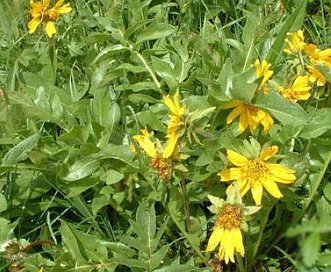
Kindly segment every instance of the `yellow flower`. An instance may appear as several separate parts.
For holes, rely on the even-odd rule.
[[[310,93],[311,87],[309,84],[310,80],[309,81],[309,76],[305,75],[307,76],[298,76],[295,80],[291,87],[287,88],[282,87],[284,86],[279,86],[279,90],[282,96],[290,101],[295,102],[298,100],[306,100],[310,97]]]
[[[225,203],[221,209],[216,220],[216,227],[212,233],[209,239],[206,251],[212,251],[219,245],[219,249],[218,256],[220,260],[224,259],[226,264],[230,261],[235,263],[234,257],[234,253],[237,252],[243,256],[244,256],[245,252],[243,244],[243,239],[242,234],[240,229],[242,213],[242,206],[237,204]]]
[[[142,134],[143,135],[137,135],[133,136],[133,138],[138,144],[147,154],[151,159],[150,160],[150,166],[158,171],[159,175],[161,179],[166,179],[171,175],[173,168],[173,160],[177,158],[178,158],[178,147],[175,147],[174,151],[172,154],[171,158],[164,158],[164,155],[161,154],[165,152],[160,148],[157,148],[155,142],[154,144],[151,140],[150,134],[146,128],[141,130]]]
[[[168,116],[170,117],[170,121],[167,128],[167,135],[166,137],[168,138],[163,155],[164,158],[169,158],[175,152],[178,147],[178,140],[180,136],[180,125],[182,116],[184,115],[186,111],[186,107],[185,105],[181,106],[179,100],[179,93],[174,94],[174,100],[172,101],[169,96],[169,95],[164,97],[164,102],[171,112],[172,113]]]
[[[261,201],[264,187],[274,198],[280,198],[283,196],[275,182],[286,184],[293,183],[296,178],[294,170],[278,164],[272,163],[267,163],[266,161],[275,156],[278,151],[278,146],[271,146],[261,153],[257,158],[249,159],[242,155],[232,150],[227,150],[227,158],[235,167],[230,168],[222,171],[218,174],[223,182],[234,180],[238,181],[239,191],[242,197],[244,195],[251,189],[252,194],[256,205],[261,205]]]
[[[284,49],[283,51],[288,54],[296,54],[299,52],[303,51],[306,44],[304,41],[304,37],[303,32],[302,30],[299,30],[295,33],[287,33],[288,38],[284,40],[286,41],[285,42],[288,47],[289,48]]]
[[[326,83],[326,79],[324,75],[317,69],[315,67],[311,65],[308,65],[306,66],[310,74],[309,75],[309,80],[314,83],[316,82],[316,85],[319,86],[324,86]]]
[[[325,50],[320,50],[317,46],[313,44],[310,44],[304,47],[305,52],[309,55],[309,57],[310,63],[315,65],[318,63],[320,63],[326,65],[330,67],[331,65],[331,50],[330,48]]]
[[[235,118],[239,116],[239,128],[240,134],[249,126],[252,133],[257,129],[260,123],[264,128],[264,132],[268,132],[271,127],[273,126],[274,122],[270,115],[266,112],[252,105],[236,100],[227,102],[224,106],[223,104],[222,108],[225,109],[234,108],[228,116],[226,120],[229,125]]]
[[[270,63],[267,63],[264,59],[261,64],[258,58],[254,64],[254,65],[256,69],[257,78],[259,78],[263,77],[262,81],[258,87],[258,90],[261,90],[266,84],[268,80],[269,80],[273,73],[274,72],[270,69],[271,65]]]
[[[28,24],[29,34],[33,34],[41,22],[44,25],[47,35],[51,38],[56,32],[55,26],[53,22],[56,21],[59,15],[64,13],[68,13],[73,9],[70,7],[70,3],[63,5],[64,0],[60,0],[56,3],[54,7],[50,8],[50,0],[42,0],[42,2],[35,2],[32,0],[30,2],[31,8],[30,12],[32,19]]]

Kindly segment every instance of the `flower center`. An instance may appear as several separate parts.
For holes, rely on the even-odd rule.
[[[265,176],[269,174],[269,170],[266,166],[265,162],[262,160],[258,158],[255,159],[250,161],[243,169],[243,175],[244,179],[248,180],[248,181],[250,184],[251,185],[256,182],[260,182],[261,179]]]
[[[165,159],[160,156],[156,157],[158,158],[151,158],[150,162],[150,166],[156,169],[159,173],[159,177],[164,180],[165,180],[170,177],[171,174],[173,169],[172,161],[168,159]]]
[[[240,227],[241,219],[241,206],[239,205],[229,204],[225,204],[222,208],[217,219],[216,220],[216,224],[221,227],[228,230],[234,229]]]

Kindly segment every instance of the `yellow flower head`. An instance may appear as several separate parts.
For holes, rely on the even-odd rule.
[[[267,63],[264,59],[261,64],[258,58],[254,64],[254,65],[256,69],[257,78],[259,78],[263,77],[262,81],[258,87],[258,90],[261,90],[266,84],[268,80],[269,80],[273,73],[274,72],[270,69],[271,65],[270,63]]]
[[[331,50],[330,48],[325,50],[320,50],[317,46],[313,44],[310,44],[304,47],[305,54],[306,52],[309,56],[309,59],[311,64],[315,65],[319,63],[325,65],[329,67],[331,67]]]
[[[245,253],[241,229],[247,230],[247,225],[245,221],[246,216],[251,215],[259,210],[261,208],[256,206],[248,207],[243,205],[242,200],[239,193],[237,184],[233,183],[227,191],[227,197],[226,201],[217,197],[209,195],[208,197],[212,204],[209,208],[209,210],[217,215],[215,223],[216,227],[210,237],[207,246],[206,252],[213,251],[219,244],[218,257],[220,260],[224,260],[227,265],[229,261],[235,262],[234,257],[235,251],[243,257]]]
[[[186,111],[186,106],[184,105],[181,106],[179,100],[179,95],[177,92],[174,96],[174,100],[172,101],[169,96],[169,95],[164,97],[164,102],[165,104],[169,109],[171,113],[169,116],[170,117],[170,121],[168,124],[167,131],[167,135],[166,137],[168,138],[163,155],[164,158],[169,158],[175,152],[178,147],[178,140],[180,136],[180,125],[182,118]]]
[[[224,260],[227,265],[229,261],[235,262],[234,257],[234,253],[237,252],[243,256],[244,256],[245,252],[243,244],[243,239],[242,234],[240,229],[241,219],[241,213],[242,211],[241,206],[232,204],[225,204],[221,209],[219,214],[216,220],[216,227],[212,233],[209,239],[206,251],[212,251],[219,245],[219,250],[218,255],[219,259]]]
[[[279,86],[279,91],[282,96],[290,101],[295,102],[298,100],[307,100],[310,96],[310,92],[311,88],[310,84],[310,80],[309,76],[305,75],[307,76],[298,76],[295,80],[291,87],[287,88],[282,87],[284,86]]]
[[[270,115],[266,112],[254,106],[240,101],[234,100],[227,103],[221,107],[224,109],[234,108],[228,116],[226,120],[229,125],[235,118],[239,116],[239,129],[241,134],[248,126],[252,133],[257,129],[260,124],[264,127],[264,132],[268,132],[271,127],[273,126],[274,122]]]
[[[57,20],[59,15],[64,13],[68,13],[73,9],[70,7],[70,3],[63,5],[63,0],[59,0],[53,7],[49,7],[50,3],[50,0],[42,0],[42,2],[35,2],[32,0],[30,2],[31,8],[30,12],[32,19],[28,24],[29,34],[33,34],[41,22],[45,28],[46,34],[51,38],[56,32],[55,26],[53,22]]]
[[[312,65],[308,65],[306,66],[310,74],[309,73],[309,78],[310,82],[316,83],[317,86],[324,86],[326,83],[326,79],[324,75],[317,69],[313,66]]]
[[[286,184],[293,183],[296,178],[295,171],[282,165],[266,162],[278,152],[278,146],[271,146],[262,152],[257,158],[249,159],[242,155],[232,150],[227,150],[227,158],[235,167],[224,170],[219,173],[220,179],[225,182],[235,180],[238,182],[239,190],[241,196],[245,195],[250,188],[256,205],[261,205],[263,190],[264,187],[270,195],[276,198],[280,198],[283,196],[275,182]]]
[[[296,54],[299,52],[303,51],[304,48],[306,44],[304,41],[304,37],[303,32],[302,30],[299,30],[295,33],[287,33],[288,38],[284,40],[286,41],[285,42],[288,47],[289,48],[284,49],[283,51],[288,54]]]
[[[173,168],[173,160],[171,159],[174,159],[178,157],[178,148],[175,148],[175,149],[172,155],[172,158],[164,158],[163,152],[163,154],[162,149],[158,148],[156,148],[156,144],[151,141],[151,138],[149,133],[147,129],[146,128],[141,130],[142,134],[143,135],[137,135],[133,136],[133,138],[138,144],[147,154],[151,159],[150,158],[150,163],[149,165],[153,168],[157,170],[161,179],[166,179],[171,175]]]

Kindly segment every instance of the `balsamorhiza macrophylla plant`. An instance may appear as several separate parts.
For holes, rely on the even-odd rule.
[[[242,258],[245,254],[242,230],[246,231],[248,230],[248,226],[246,222],[249,218],[248,216],[252,215],[260,209],[260,207],[254,206],[245,206],[242,202],[241,196],[240,196],[237,184],[234,183],[228,188],[226,201],[217,197],[209,195],[208,197],[212,204],[209,209],[212,213],[216,214],[215,227],[210,237],[207,245],[206,252],[214,251],[217,247],[219,245],[217,257],[220,261],[224,260],[227,265],[230,261],[235,263],[235,254],[238,258],[241,254]]]
[[[271,195],[275,198],[279,199],[283,196],[276,183],[287,184],[291,184],[296,180],[295,171],[283,165],[273,162],[266,162],[275,157],[275,156],[278,151],[278,147],[274,145],[272,146],[264,146],[262,149],[257,141],[251,139],[251,145],[246,141],[246,146],[249,146],[243,151],[244,155],[231,150],[227,150],[227,157],[229,162],[234,166],[224,170],[219,173],[220,179],[221,181],[226,182],[235,180],[238,184],[240,195],[244,196],[250,189],[256,205],[261,205],[263,192],[263,188]]]
[[[285,41],[287,48],[284,49],[284,52],[293,58],[294,61],[297,60],[301,67],[301,70],[308,76],[310,81],[318,86],[324,86],[326,83],[326,79],[324,75],[318,69],[317,65],[327,66],[325,67],[331,68],[331,49],[320,50],[317,45],[313,44],[308,44],[304,41],[305,39],[304,34],[302,30],[298,30],[297,32],[287,33],[288,37]]]
[[[169,96],[164,97],[164,101],[165,105],[169,108],[170,112],[170,122],[168,123],[165,147],[163,148],[160,141],[152,142],[150,135],[146,128],[141,130],[142,134],[133,136],[133,138],[138,144],[147,154],[151,158],[150,162],[150,166],[158,171],[160,179],[165,179],[169,178],[172,173],[175,161],[179,159],[179,139],[181,135],[181,125],[183,122],[184,115],[186,114],[186,105],[181,105],[179,101],[179,95],[180,94],[176,93],[172,101]]]
[[[239,132],[241,133],[245,131],[249,127],[252,134],[260,125],[262,125],[265,133],[267,133],[274,123],[272,118],[269,113],[251,104],[241,101],[237,100],[233,100],[225,103],[221,108],[226,109],[234,108],[230,113],[226,119],[227,124],[231,123],[239,116]],[[256,71],[256,78],[263,78],[256,91],[257,92],[262,91],[266,94],[268,91],[267,83],[274,72],[270,69],[271,65],[264,60],[261,62],[257,59],[254,64]]]
[[[72,9],[69,3],[63,5],[64,0],[60,0],[56,2],[56,4],[52,7],[50,7],[50,0],[42,0],[42,2],[35,2],[32,0],[30,2],[31,7],[30,12],[32,19],[28,24],[29,34],[34,33],[39,25],[43,24],[47,35],[51,38],[56,32],[56,29],[54,23],[58,18],[60,14],[69,13]]]

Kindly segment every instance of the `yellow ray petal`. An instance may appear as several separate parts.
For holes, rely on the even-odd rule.
[[[228,159],[233,165],[241,167],[246,165],[250,162],[249,161],[247,158],[240,154],[236,152],[231,150],[227,150],[227,157]]]
[[[218,176],[220,176],[221,180],[222,181],[224,182],[237,179],[241,177],[242,173],[240,168],[230,168],[225,170],[224,170],[219,173],[218,172]]]
[[[265,161],[275,156],[275,155],[278,151],[278,147],[274,145],[275,146],[272,146],[268,148],[260,154],[259,158]]]
[[[280,198],[283,197],[283,196],[280,191],[277,185],[273,180],[269,179],[265,179],[263,183],[264,188],[269,192],[269,194],[276,198]]]
[[[51,38],[56,32],[55,26],[53,22],[50,21],[46,23],[45,30],[48,36],[49,37]]]
[[[262,196],[263,192],[263,187],[261,183],[259,182],[255,182],[253,187],[251,187],[251,189],[252,195],[256,205],[259,206],[261,205]]]
[[[218,226],[217,226],[213,232],[212,233],[209,239],[207,247],[206,252],[213,251],[217,246],[220,242],[224,229]]]

